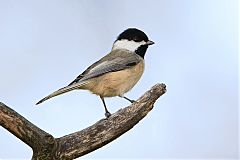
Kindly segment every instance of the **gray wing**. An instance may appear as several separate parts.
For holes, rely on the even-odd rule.
[[[104,57],[89,67],[72,82],[68,85],[70,85],[87,80],[91,78],[93,78],[97,77],[106,73],[119,71],[125,69],[133,67],[141,61],[141,57],[134,53],[126,50],[114,50]]]
[[[116,50],[115,50],[110,53],[98,61],[93,64],[89,67],[72,82],[67,86],[60,89],[54,92],[37,102],[37,104],[39,104],[51,98],[56,96],[70,91],[76,89],[85,84],[89,83],[90,82],[86,80],[111,72],[114,72],[133,67],[134,66],[140,62],[142,58],[136,54],[128,51]]]

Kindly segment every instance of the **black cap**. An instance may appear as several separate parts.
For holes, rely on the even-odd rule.
[[[140,42],[143,41],[148,42],[149,40],[146,34],[142,31],[138,29],[134,28],[129,28],[127,29],[120,34],[117,38],[117,40],[127,39],[128,40],[132,40],[136,42]]]

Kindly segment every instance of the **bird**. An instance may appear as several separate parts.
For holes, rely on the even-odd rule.
[[[117,96],[126,99],[132,103],[136,101],[127,98],[124,94],[132,89],[141,77],[144,71],[144,57],[147,50],[150,45],[154,44],[154,42],[148,39],[148,37],[144,32],[139,29],[135,28],[128,28],[118,35],[112,46],[110,53],[109,53],[91,65],[83,72],[78,76],[68,85],[50,94],[39,101],[35,104],[37,105],[49,99],[67,92],[80,89],[84,90],[88,90],[94,94],[100,97],[103,104],[105,110],[105,114],[106,118],[110,117],[111,115],[107,108],[104,97],[115,97]]]

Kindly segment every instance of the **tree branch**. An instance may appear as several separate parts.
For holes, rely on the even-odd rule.
[[[59,138],[55,138],[51,135],[42,130],[33,124],[13,110],[8,107],[4,104],[0,102],[0,125],[7,129],[10,132],[27,144],[33,149],[33,159],[52,159],[50,160],[59,159],[73,159],[82,156],[99,148],[114,140],[129,130],[137,124],[140,120],[144,118],[153,107],[153,105],[158,98],[166,92],[166,86],[163,84],[158,84],[154,86],[135,102],[131,105],[125,108],[120,110],[113,114],[107,119],[103,119],[97,122],[93,125],[80,131]]]
[[[33,150],[38,148],[41,147],[46,147],[46,145],[49,145],[55,142],[53,136],[47,133],[36,126],[30,122],[22,116],[4,104],[0,102],[0,125],[6,129],[17,137],[32,148]]]

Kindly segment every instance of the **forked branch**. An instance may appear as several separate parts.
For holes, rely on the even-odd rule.
[[[54,138],[53,136],[37,127],[19,114],[4,104],[0,102],[0,125],[6,129],[25,143],[30,146],[33,150],[33,155],[32,159],[42,159],[46,160],[63,159],[72,159],[80,157],[101,147],[112,141],[120,136],[129,130],[137,124],[140,120],[144,118],[147,114],[153,107],[153,105],[158,98],[166,92],[166,86],[163,84],[157,84],[148,91],[135,102],[129,106],[125,108],[120,110],[113,114],[107,119],[102,119],[91,126],[80,131],[58,138]]]

